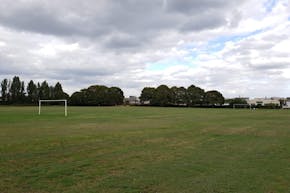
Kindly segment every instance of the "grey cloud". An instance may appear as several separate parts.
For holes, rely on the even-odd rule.
[[[181,30],[186,31],[202,31],[202,30],[218,28],[219,27],[227,24],[227,22],[225,18],[218,15],[214,15],[214,14],[212,15],[202,15],[199,17],[195,17],[191,19],[181,27]]]
[[[24,31],[29,31],[37,33],[44,34],[62,36],[70,36],[74,35],[87,36],[89,35],[94,36],[100,35],[106,33],[106,30],[101,27],[97,22],[92,23],[93,18],[88,17],[84,19],[82,17],[81,12],[74,13],[73,10],[61,10],[57,7],[44,7],[44,5],[35,3],[30,6],[24,6],[16,9],[12,9],[9,13],[9,5],[6,11],[0,10],[0,24],[19,30]],[[78,10],[79,11],[83,10]]]
[[[258,72],[263,72],[271,70],[282,70],[290,66],[290,60],[289,62],[285,63],[287,62],[282,63],[280,62],[266,62],[258,64],[250,64],[249,67],[253,70],[260,71]]]
[[[202,12],[207,11],[210,9],[218,9],[220,8],[224,9],[224,8],[233,6],[235,4],[231,1],[223,0],[205,0],[201,1],[193,0],[167,0],[167,7],[169,11],[175,11],[184,14],[192,13],[193,12]]]
[[[242,18],[242,15],[240,11],[236,10],[235,9],[232,13],[231,18],[231,20],[227,22],[230,22],[228,23],[230,27],[234,28],[238,26],[239,23]]]
[[[26,30],[40,33],[45,34],[72,35],[70,34],[76,33],[76,31],[78,31],[68,24],[67,24],[52,16],[54,14],[52,13],[48,13],[43,10],[35,9],[30,8],[26,10],[22,10],[17,12],[12,15],[4,16],[0,16],[1,23],[10,27],[16,28],[20,30]]]
[[[34,72],[33,66],[22,64],[27,62],[27,60],[22,60],[22,58],[13,56],[6,52],[7,51],[0,50],[0,75],[4,75],[27,74],[33,74]],[[24,63],[21,63],[22,62]]]
[[[262,41],[264,40],[260,40],[257,44],[257,41],[251,41],[252,39],[248,39],[251,40],[249,41],[241,42],[239,46],[241,47],[239,48],[247,48],[248,52],[250,50],[268,50],[274,46],[275,46],[275,42],[272,42],[268,40]],[[237,51],[239,50],[238,48]]]
[[[285,34],[267,34],[269,35],[265,35],[262,40],[265,41],[269,42],[276,43],[280,41],[288,38],[289,37]]]
[[[109,76],[113,76],[115,74],[108,70],[107,71],[99,70],[87,69],[69,68],[65,69],[61,69],[53,68],[55,69],[45,70],[47,71],[43,74],[47,74],[51,75],[48,77],[55,79],[60,79],[64,80],[75,79],[75,77],[85,77],[91,79],[95,77],[100,77],[101,80],[101,77]]]
[[[129,35],[121,36],[117,36],[119,35],[108,38],[108,39],[105,44],[106,47],[110,49],[129,48],[133,48],[133,49],[142,45],[143,43],[144,42],[139,40],[135,37],[133,37]]]
[[[234,5],[231,1],[219,0],[192,1],[180,0],[159,0],[137,1],[128,0],[118,1],[109,0],[105,1],[101,0],[96,1],[90,0],[85,2],[75,1],[58,1],[54,0],[49,3],[45,1],[31,1],[26,3],[19,1],[12,1],[4,0],[4,5],[6,1],[6,6],[0,6],[0,23],[9,27],[38,33],[65,36],[73,36],[71,35],[91,37],[98,39],[111,34],[118,33],[130,34],[136,37],[136,41],[141,41],[147,36],[146,42],[155,38],[161,31],[174,30],[187,31],[191,30],[196,31],[207,29],[213,29],[225,25],[226,18],[234,9]],[[113,40],[108,45],[120,47],[124,45],[125,47],[130,46],[119,40],[115,44]]]

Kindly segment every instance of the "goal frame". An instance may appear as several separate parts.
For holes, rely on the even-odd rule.
[[[64,111],[64,115],[67,116],[67,100],[65,99],[60,99],[56,100],[39,100],[39,104],[38,113],[40,116],[41,112],[41,105],[44,101],[46,103],[53,102],[64,102],[64,107],[65,105]]]

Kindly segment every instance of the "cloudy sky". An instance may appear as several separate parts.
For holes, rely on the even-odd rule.
[[[207,90],[215,89],[221,91],[225,97],[247,96],[252,97],[277,96],[290,96],[290,0],[134,0],[13,0],[1,0],[0,9],[0,79],[11,78],[16,74],[26,81],[32,79],[38,81],[47,80],[51,85],[60,80],[66,92],[70,93],[93,84],[101,84],[109,86],[118,86],[124,90],[126,96],[133,95],[139,95],[143,87],[164,84],[171,86],[188,86],[192,84],[199,86]]]

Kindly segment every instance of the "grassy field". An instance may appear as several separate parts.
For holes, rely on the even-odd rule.
[[[290,111],[284,110],[254,110],[176,108],[116,107],[69,107],[69,117],[63,117],[63,108],[55,107],[45,107],[42,116],[37,116],[37,107],[0,107],[0,193],[102,193],[121,192],[148,193],[153,192],[184,193],[290,193]]]

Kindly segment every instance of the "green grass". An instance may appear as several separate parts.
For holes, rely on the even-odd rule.
[[[37,107],[0,107],[0,193],[7,193],[105,193],[118,192],[147,193],[151,192],[182,193],[286,193],[290,193],[290,111],[284,110],[257,110],[253,111],[245,110],[218,109],[172,108],[120,107],[69,107],[69,117],[63,117],[63,108],[55,107],[44,107],[42,116],[37,116]]]

